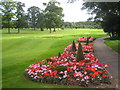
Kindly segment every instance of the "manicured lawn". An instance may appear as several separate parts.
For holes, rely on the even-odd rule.
[[[49,33],[49,30],[42,31],[36,30],[37,31],[26,29],[24,29],[20,32],[24,34],[4,34],[2,36],[2,62],[3,88],[73,88],[71,87],[76,88],[78,87],[72,86],[58,85],[44,84],[30,81],[25,79],[24,76],[24,72],[23,72],[29,65],[37,62],[48,57],[57,56],[59,52],[63,53],[62,52],[67,45],[71,44],[72,41],[78,39],[76,38],[82,37],[91,36],[96,38],[103,37],[107,36],[103,31],[102,29],[73,29],[57,30],[57,32]],[[12,32],[17,32],[17,30],[11,30]],[[4,30],[3,33],[6,33],[7,31],[8,30]]]
[[[109,40],[111,41],[106,41],[105,44],[110,47],[115,51],[119,53],[120,55],[120,40]]]

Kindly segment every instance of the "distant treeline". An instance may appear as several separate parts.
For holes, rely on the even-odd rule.
[[[64,25],[65,28],[77,28],[75,29],[80,28],[89,28],[94,29],[95,28],[99,29],[102,28],[100,23],[93,21],[84,21],[80,22],[65,22]]]

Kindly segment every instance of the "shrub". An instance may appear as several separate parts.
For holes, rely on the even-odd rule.
[[[76,49],[76,47],[75,42],[73,40],[72,47],[72,52],[78,51]]]
[[[81,42],[80,44],[79,42],[78,49],[76,57],[76,61],[84,60],[84,55],[83,54]]]
[[[63,71],[67,70],[67,67],[65,66],[60,65],[56,67],[55,70],[59,71]]]

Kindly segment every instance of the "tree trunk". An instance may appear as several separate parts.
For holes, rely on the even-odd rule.
[[[56,32],[55,27],[53,31],[54,32]]]
[[[50,29],[50,34],[51,32],[51,27]]]
[[[110,37],[111,38],[112,37],[110,32],[109,34],[108,32],[108,34]]]
[[[44,31],[44,29],[42,28],[39,29],[42,31]]]
[[[112,32],[112,38],[114,36],[114,32]]]
[[[35,26],[34,29],[35,31]]]
[[[120,34],[118,32],[118,40],[120,40]]]
[[[20,29],[18,27],[18,33],[20,33]]]
[[[8,28],[8,34],[10,34],[10,28]]]

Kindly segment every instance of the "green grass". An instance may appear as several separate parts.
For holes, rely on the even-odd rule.
[[[103,37],[107,36],[103,31],[102,29],[73,29],[57,30],[57,32],[49,33],[49,30],[41,31],[37,30],[35,31],[31,29],[24,29],[20,31],[23,34],[2,34],[2,66],[3,84],[3,88],[78,88],[75,86],[55,85],[48,84],[44,84],[30,81],[25,79],[23,73],[25,72],[23,72],[29,65],[37,62],[47,58],[48,57],[54,56],[58,55],[58,51],[62,53],[64,49],[67,45],[71,44],[73,40],[75,40],[80,37],[82,37],[91,36],[96,38]],[[12,33],[16,33],[18,31],[14,29],[11,30]],[[2,33],[7,33],[7,31],[5,28]]]
[[[105,41],[105,44],[110,47],[115,51],[119,53],[120,55],[120,40],[107,40],[109,41]]]

